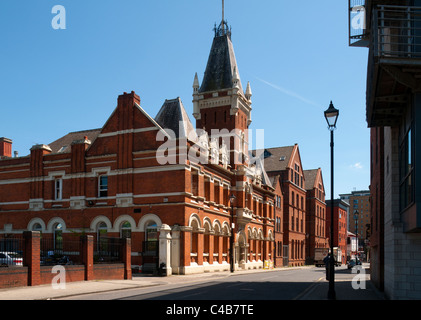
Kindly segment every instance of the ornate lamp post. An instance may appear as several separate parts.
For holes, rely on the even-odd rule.
[[[334,300],[336,297],[334,282],[334,264],[335,264],[333,251],[334,245],[334,182],[334,135],[333,133],[336,128],[336,125],[339,114],[339,110],[335,109],[331,101],[328,109],[323,113],[328,124],[328,128],[331,133],[331,141],[330,145],[331,149],[331,211],[330,242],[330,253],[329,276],[329,284],[328,299]]]
[[[236,197],[232,194],[229,199],[231,206],[231,227],[230,246],[230,270],[232,274],[234,271],[234,232],[235,228],[234,219],[234,203],[236,199]]]

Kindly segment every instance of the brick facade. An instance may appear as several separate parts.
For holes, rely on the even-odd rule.
[[[53,239],[59,230],[65,239],[84,234],[89,243],[103,237],[129,237],[131,242],[130,264],[136,267],[165,262],[167,273],[182,274],[230,270],[230,241],[232,235],[234,243],[233,253],[235,268],[262,268],[267,261],[278,265],[304,265],[306,258],[306,203],[307,195],[303,168],[297,145],[290,147],[286,167],[267,170],[266,165],[250,157],[248,150],[248,130],[251,123],[251,91],[250,84],[243,90],[228,29],[217,30],[201,86],[196,73],[193,85],[193,114],[197,126],[192,124],[180,99],[167,100],[154,118],[143,109],[140,97],[134,92],[124,93],[117,98],[117,106],[102,128],[69,133],[51,143],[34,145],[29,156],[12,158],[9,152],[0,162],[0,233],[7,234],[35,231]],[[89,280],[95,278],[95,266],[87,264],[84,277]],[[89,245],[84,247],[83,256],[85,262],[90,260],[95,248]],[[159,242],[159,256],[148,257],[153,242]],[[131,271],[127,268],[123,272],[127,278]]]
[[[334,237],[333,246],[341,248],[342,258],[342,264],[345,264],[347,261],[347,250],[348,228],[348,209],[349,205],[344,201],[340,199],[335,199],[337,200],[333,200],[333,205],[334,229]],[[325,232],[327,232],[326,237],[330,237],[331,213],[331,200],[326,200],[326,210],[327,216],[326,223],[328,227]]]
[[[2,160],[0,164],[0,201],[2,233],[17,233],[27,230],[39,230],[45,236],[54,234],[57,227],[62,228],[64,238],[81,232],[97,239],[100,235],[119,238],[125,232],[130,232],[133,265],[143,265],[144,242],[158,239],[161,227],[170,226],[171,250],[171,272],[180,274],[218,270],[228,270],[230,260],[228,240],[232,234],[235,238],[234,253],[236,268],[262,268],[264,262],[273,259],[274,243],[274,189],[262,179],[262,173],[248,163],[244,132],[249,124],[250,100],[245,97],[245,93],[231,88],[225,88],[216,92],[204,93],[199,97],[203,118],[197,121],[197,128],[206,127],[205,134],[190,135],[192,126],[180,99],[166,100],[159,114],[153,119],[141,106],[140,97],[133,92],[120,95],[117,100],[117,107],[102,128],[70,133],[48,145],[34,145],[29,156]],[[211,141],[212,128],[235,130],[224,150],[223,137]],[[235,221],[231,221],[230,196],[236,196],[233,205]],[[85,278],[93,279],[93,266],[87,265]],[[226,97],[238,102],[224,106]],[[223,99],[218,102],[207,103],[217,97]],[[176,137],[172,136],[169,129],[175,130]],[[236,138],[241,139],[240,144],[233,143]],[[83,252],[88,258],[93,252]],[[221,113],[227,118],[221,119]],[[209,116],[209,122],[203,122]]]
[[[283,210],[283,245],[288,246],[288,251],[284,253],[288,258],[288,265],[293,266],[297,266],[304,265],[306,260],[306,252],[305,248],[306,242],[306,204],[307,192],[305,188],[305,180],[303,167],[300,156],[298,144],[291,146],[265,149],[264,161],[265,169],[270,177],[279,176],[280,186],[282,191],[283,205],[282,212]]]
[[[307,195],[306,198],[306,232],[308,236],[306,240],[306,258],[308,264],[314,264],[315,248],[327,248],[330,246],[326,235],[326,206],[324,185],[321,168],[311,170],[305,170],[304,173],[306,184]]]
[[[55,278],[64,272],[65,277],[63,281],[68,282],[86,281],[90,280],[131,279],[131,244],[130,239],[122,239],[122,242],[120,256],[121,263],[106,264],[94,264],[94,244],[93,237],[88,235],[80,237],[80,250],[82,253],[82,258],[81,263],[70,265],[62,265],[63,270],[56,271],[54,266],[40,264],[41,250],[41,233],[37,231],[27,231],[23,233],[23,244],[21,248],[24,254],[22,266],[15,266],[8,268],[0,268],[0,288],[7,288],[27,286],[34,286],[48,284],[63,284],[61,279],[59,281]]]

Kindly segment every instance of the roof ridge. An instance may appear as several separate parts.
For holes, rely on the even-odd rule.
[[[86,132],[93,131],[102,130],[102,128],[98,128],[94,129],[90,129],[82,130],[78,131],[68,132],[68,134],[73,134],[77,133]]]

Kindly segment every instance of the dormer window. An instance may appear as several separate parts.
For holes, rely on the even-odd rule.
[[[64,150],[68,147],[66,146],[62,146],[58,151],[58,153],[60,153],[64,152]]]

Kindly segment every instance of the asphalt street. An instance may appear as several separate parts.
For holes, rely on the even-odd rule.
[[[239,272],[235,274],[220,273],[197,276],[174,276],[167,278],[158,278],[152,277],[155,285],[130,289],[102,292],[66,297],[62,299],[75,300],[83,299],[84,300],[197,300],[204,301],[219,300],[251,301],[288,300],[304,300],[308,298],[308,294],[316,292],[317,287],[327,284],[324,268],[308,267],[300,268],[285,268],[271,271],[249,272]],[[336,269],[336,281],[348,286],[352,291],[352,280],[357,276],[344,266]],[[148,279],[147,275],[142,278]]]

